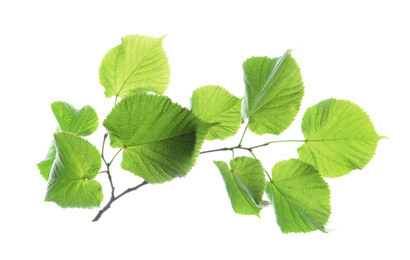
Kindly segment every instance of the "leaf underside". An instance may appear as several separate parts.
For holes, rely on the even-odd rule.
[[[276,213],[277,222],[283,233],[298,232],[308,232],[316,230],[320,230],[326,233],[325,226],[330,216],[330,191],[328,185],[313,166],[296,159],[292,159],[279,162],[272,168],[272,181],[268,182],[267,186],[266,193]]]
[[[107,98],[114,96],[123,98],[134,93],[139,90],[151,91],[159,94],[163,94],[168,86],[170,78],[170,69],[167,57],[163,48],[162,42],[165,36],[159,38],[155,38],[147,36],[137,35],[128,35],[122,38],[122,43],[108,51],[101,63],[99,71],[100,84],[106,89],[104,93]]]
[[[327,99],[312,107],[308,108],[302,119],[302,131],[306,141],[297,151],[301,160],[315,166],[323,177],[338,177],[347,174],[351,171],[357,169],[361,169],[368,164],[375,153],[378,141],[383,137],[377,134],[369,117],[359,106],[347,100]]]
[[[52,110],[58,123],[57,130],[58,131],[70,132],[82,136],[86,136],[90,135],[96,131],[98,127],[98,118],[97,114],[94,109],[90,106],[85,106],[80,109],[75,109],[72,105],[65,102],[57,101],[51,104]],[[49,179],[50,171],[56,156],[56,150],[55,145],[53,140],[51,145],[44,160],[37,164],[39,170],[41,175],[47,180]]]
[[[100,183],[94,179],[98,173],[101,167],[101,158],[98,149],[86,140],[77,135],[66,132],[58,132],[54,134],[55,145],[57,152],[57,156],[52,168],[49,179],[45,201],[52,201],[61,207],[66,208],[90,208],[99,207],[103,199],[102,187]]]
[[[243,107],[243,119],[249,118],[248,126],[249,130],[259,135],[268,134],[273,134],[278,135],[288,128],[295,118],[299,110],[304,93],[304,87],[299,67],[294,59],[290,56],[290,49],[282,56],[277,58],[271,59],[267,57],[254,57],[250,58],[244,62],[243,66],[245,86],[245,95]]]
[[[194,90],[191,99],[191,110],[201,119],[209,123],[220,123],[214,126],[210,129],[206,140],[213,140],[217,139],[224,140],[227,138],[235,135],[239,129],[241,121],[241,99],[233,95],[223,88],[216,85],[208,85]]]
[[[123,148],[123,159],[121,165],[123,169],[127,170],[144,179],[149,183],[163,183],[171,180],[176,177],[182,177],[186,175],[194,165],[200,149],[210,127],[214,125],[204,122],[187,109],[171,101],[168,97],[139,92],[124,99],[115,106],[103,123],[104,126],[110,134],[111,142],[111,146],[115,148]]]
[[[255,215],[260,217],[259,213],[266,204],[262,199],[266,186],[266,182],[263,167],[258,159],[247,157],[238,157],[230,161],[231,169],[225,161],[213,161],[218,168],[223,178],[231,203],[233,209],[235,213],[245,215]]]

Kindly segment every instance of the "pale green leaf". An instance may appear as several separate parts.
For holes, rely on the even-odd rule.
[[[218,168],[223,178],[231,203],[233,209],[236,213],[246,215],[255,215],[260,217],[259,213],[263,207],[267,205],[266,202],[262,201],[262,197],[265,191],[266,186],[266,182],[264,174],[264,170],[259,160],[248,157],[238,157],[230,161],[230,169],[226,162],[220,161],[213,161]]]
[[[195,90],[194,91],[191,98],[191,109],[199,118],[209,123],[220,123],[214,126],[210,129],[206,140],[212,140],[219,139],[223,140],[236,134],[239,129],[241,121],[241,99],[229,93],[228,91],[221,87],[216,85],[211,85],[207,86],[204,86]]]
[[[338,177],[346,174],[355,169],[361,169],[368,164],[375,153],[378,141],[383,137],[377,134],[369,117],[363,109],[354,103],[345,100],[327,99],[312,107],[308,108],[302,119],[302,131],[305,138],[305,143],[298,150],[300,159],[316,167],[322,176],[327,177]]]
[[[97,114],[94,109],[90,106],[86,105],[80,109],[75,109],[72,105],[65,102],[57,101],[51,104],[52,110],[58,123],[57,130],[55,131],[61,131],[74,133],[81,136],[86,136],[90,135],[96,131],[98,127],[98,118]],[[56,155],[56,150],[53,141],[44,160],[37,164],[39,170],[41,175],[47,180],[48,180],[51,168],[55,159]]]
[[[58,101],[52,103],[51,106],[53,112],[58,122],[58,126],[61,131],[69,132],[74,133],[81,136],[89,136],[97,130],[98,126],[98,117],[96,112],[91,106],[87,105],[79,109],[75,109],[72,105],[65,102]]]
[[[243,118],[249,118],[248,126],[249,130],[259,135],[268,133],[278,135],[288,128],[295,118],[299,110],[304,92],[304,87],[299,67],[294,59],[290,56],[290,49],[283,56],[272,59],[265,57],[254,57],[250,58],[244,62],[243,66],[245,86],[245,95],[243,107]]]
[[[176,177],[182,177],[186,175],[194,165],[200,149],[209,129],[213,124],[206,123],[193,114],[191,111],[171,101],[168,97],[149,94],[144,92],[140,92],[124,99],[116,105],[104,121],[103,124],[110,134],[111,144],[114,147],[123,148],[123,158],[121,167],[143,178],[149,183],[162,183],[171,180]]]
[[[279,162],[272,168],[272,181],[267,183],[266,193],[275,211],[278,225],[283,233],[298,232],[308,232],[316,230],[320,230],[326,233],[325,226],[330,216],[330,191],[328,185],[313,166],[296,159],[291,159]]]
[[[57,156],[52,168],[47,188],[46,201],[52,201],[61,207],[66,208],[88,208],[99,207],[103,199],[102,187],[98,181],[94,180],[101,167],[101,158],[98,149],[86,140],[77,135],[66,132],[58,132],[54,134],[55,145],[57,152]]]
[[[147,36],[137,35],[128,35],[122,38],[122,43],[109,51],[107,53],[103,59],[99,71],[100,84],[106,89],[104,93],[107,98],[114,96],[122,98],[134,93],[138,90],[143,90],[163,94],[168,86],[170,78],[170,69],[167,57],[163,48],[162,42],[165,36],[159,38],[155,38]]]

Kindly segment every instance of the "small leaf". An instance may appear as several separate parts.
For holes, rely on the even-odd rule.
[[[80,109],[75,109],[72,105],[65,102],[57,101],[51,104],[52,110],[58,122],[57,131],[61,131],[74,133],[82,136],[86,136],[90,135],[96,131],[98,127],[98,117],[96,112],[92,107],[87,105]],[[48,180],[51,168],[55,159],[56,155],[56,151],[55,146],[53,141],[44,160],[37,164],[39,170],[41,175],[47,180]]]
[[[47,188],[46,201],[52,201],[61,207],[66,208],[91,208],[100,206],[103,199],[102,187],[98,181],[94,180],[101,167],[101,158],[98,149],[86,140],[77,135],[66,132],[58,132],[54,134],[57,156],[52,168]]]
[[[265,57],[252,57],[245,61],[243,65],[245,86],[245,97],[243,107],[243,118],[249,118],[248,129],[259,135],[268,133],[278,135],[288,128],[295,118],[299,110],[304,92],[303,83],[299,67],[294,59],[290,56],[290,49],[283,56],[272,59]]]
[[[122,43],[109,51],[107,53],[103,59],[99,71],[100,84],[106,89],[104,93],[107,98],[114,96],[123,98],[134,93],[138,90],[143,90],[163,94],[168,86],[170,78],[170,71],[168,59],[163,48],[162,42],[165,36],[157,38],[139,35],[128,35],[122,38]]]
[[[330,216],[330,191],[328,185],[313,166],[296,159],[291,159],[279,162],[272,168],[272,181],[268,182],[266,192],[267,196],[274,208],[277,218],[277,222],[283,233],[298,232],[308,232],[316,230],[320,230],[326,233],[325,226]]]
[[[110,134],[111,144],[114,148],[123,148],[123,159],[121,164],[122,168],[131,172],[143,178],[149,183],[162,183],[171,180],[176,177],[182,177],[186,175],[194,165],[200,149],[210,127],[214,125],[202,121],[189,110],[171,101],[168,97],[149,94],[144,92],[140,92],[124,99],[116,105],[104,121],[103,124]]]
[[[207,86],[204,86],[195,90],[194,91],[191,98],[191,109],[199,118],[209,123],[220,123],[214,126],[210,129],[206,140],[212,140],[219,139],[223,140],[236,134],[239,129],[241,120],[241,99],[231,94],[222,87],[214,85]]]
[[[338,177],[346,174],[355,169],[362,169],[371,159],[375,153],[378,141],[383,138],[377,134],[369,117],[358,105],[346,100],[327,99],[312,107],[308,108],[302,119],[302,131],[305,138],[305,143],[298,149],[298,153],[301,160],[315,166],[323,177]]]
[[[233,209],[236,213],[246,215],[255,215],[260,217],[259,213],[263,207],[268,205],[265,201],[261,201],[266,187],[266,182],[263,167],[258,159],[247,157],[239,157],[230,161],[231,170],[226,163],[222,161],[213,161],[218,168],[224,180],[231,203]]]

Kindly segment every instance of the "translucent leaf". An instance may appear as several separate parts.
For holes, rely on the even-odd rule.
[[[313,166],[296,159],[291,159],[279,162],[272,168],[272,181],[267,183],[266,193],[274,208],[277,218],[277,222],[283,233],[298,232],[308,232],[318,230],[325,232],[325,226],[330,216],[330,191],[328,185]]]
[[[100,65],[99,74],[100,83],[105,89],[104,95],[108,98],[114,96],[122,98],[131,94],[135,93],[136,90],[144,90],[162,94],[168,86],[170,78],[170,71],[168,59],[163,48],[162,42],[165,36],[157,38],[139,35],[128,35],[122,38],[122,43],[107,52]]]
[[[302,131],[306,141],[298,150],[300,159],[316,167],[322,176],[327,177],[338,177],[346,174],[355,169],[362,169],[371,159],[375,153],[378,141],[383,137],[377,134],[369,117],[358,105],[346,100],[327,99],[312,107],[308,108],[302,119]]]
[[[231,203],[233,209],[236,213],[246,215],[255,215],[260,217],[259,213],[263,207],[267,205],[266,202],[262,201],[262,197],[265,191],[266,183],[263,167],[258,159],[247,157],[238,157],[230,161],[230,169],[226,162],[220,161],[213,161],[218,168],[223,178]]]
[[[58,132],[54,134],[55,142],[55,146],[57,150],[57,156],[52,168],[47,188],[46,201],[52,201],[61,207],[66,208],[91,208],[100,206],[103,199],[102,186],[94,179],[98,173],[101,167],[101,158],[98,149],[86,140],[77,135],[66,132]]]
[[[190,110],[183,108],[166,97],[140,92],[124,99],[115,106],[103,123],[110,135],[111,141],[111,146],[116,147],[123,148],[123,159],[121,164],[122,168],[131,172],[143,178],[149,183],[162,183],[171,180],[176,177],[182,177],[186,175],[194,165],[200,149],[209,129],[213,124],[206,123],[193,114]]]
[[[204,86],[195,90],[194,91],[191,98],[191,109],[197,116],[206,122],[211,123],[220,123],[214,126],[210,129],[206,140],[212,140],[219,139],[223,140],[236,134],[239,129],[241,121],[241,99],[231,94],[222,87],[214,85]]]
[[[243,118],[249,118],[248,129],[259,135],[268,133],[278,135],[291,125],[294,120],[299,110],[304,93],[304,89],[301,75],[299,67],[294,59],[290,56],[290,49],[283,56],[272,59],[265,57],[254,57],[250,58],[244,62],[243,66],[245,86],[245,95],[243,107]]]
[[[87,105],[80,109],[75,109],[72,105],[65,102],[57,101],[51,104],[52,110],[58,122],[57,131],[61,131],[74,133],[81,136],[86,136],[90,135],[96,131],[98,127],[98,117],[95,111],[92,107]],[[53,141],[44,160],[37,164],[39,170],[41,175],[47,180],[48,180],[51,168],[55,159],[56,155],[56,149]]]

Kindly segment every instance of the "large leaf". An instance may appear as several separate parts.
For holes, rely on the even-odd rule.
[[[272,179],[267,186],[266,193],[274,208],[277,218],[277,222],[283,233],[298,232],[308,232],[318,230],[325,232],[325,226],[328,221],[330,214],[330,191],[328,185],[313,166],[296,159],[292,159],[279,162],[272,168]]]
[[[105,90],[104,94],[108,98],[114,96],[122,98],[133,93],[138,90],[144,90],[163,94],[168,86],[170,78],[170,71],[168,59],[163,48],[162,42],[165,36],[157,38],[139,35],[128,35],[122,38],[122,43],[107,52],[100,65],[99,74],[100,84],[104,86]]]
[[[239,129],[241,121],[241,99],[231,94],[222,87],[214,85],[207,86],[204,86],[195,90],[194,91],[191,98],[191,109],[197,116],[206,122],[211,123],[220,123],[211,128],[206,139],[211,140],[219,139],[223,140],[236,134]]]
[[[123,159],[121,164],[122,168],[131,172],[143,178],[150,183],[162,183],[171,180],[176,177],[182,177],[186,175],[194,165],[200,149],[209,129],[213,124],[206,123],[193,114],[190,110],[183,108],[166,97],[140,92],[124,99],[115,106],[103,123],[110,135],[112,147],[123,148]]]
[[[100,206],[103,199],[102,186],[94,179],[98,173],[101,167],[101,158],[98,149],[86,140],[75,134],[64,132],[58,132],[54,134],[55,146],[57,150],[57,157],[52,168],[47,188],[46,201],[52,201],[61,207],[66,208],[91,208]]]
[[[316,167],[322,176],[329,177],[338,177],[346,174],[355,169],[362,169],[371,159],[375,153],[378,141],[383,137],[377,134],[369,117],[358,105],[346,100],[327,99],[312,107],[308,108],[302,119],[302,131],[305,138],[305,143],[298,150],[300,159]]]
[[[57,131],[61,131],[74,133],[81,136],[86,136],[90,135],[97,130],[98,126],[98,117],[94,109],[90,106],[85,106],[80,109],[75,109],[72,105],[65,102],[57,101],[51,104],[52,110],[58,122]],[[56,155],[56,149],[53,141],[48,151],[45,159],[39,163],[37,165],[41,175],[47,180],[48,180],[51,168],[55,159]]]
[[[243,66],[245,86],[245,95],[243,109],[243,118],[249,118],[248,128],[253,132],[259,135],[268,133],[278,135],[291,125],[294,120],[299,110],[304,93],[304,89],[301,75],[299,67],[294,59],[290,56],[290,49],[283,56],[272,59],[265,57],[254,57],[250,58],[244,62]]]
[[[255,215],[260,217],[259,213],[266,204],[262,199],[266,186],[266,182],[264,174],[264,170],[259,160],[248,157],[239,157],[230,161],[230,169],[226,162],[222,161],[213,161],[218,168],[223,178],[231,203],[233,209],[236,213],[246,215]]]

